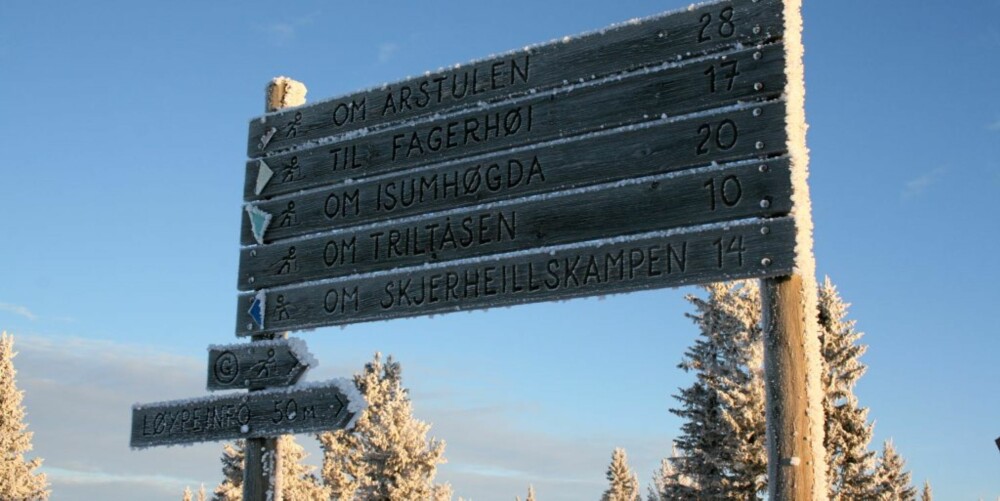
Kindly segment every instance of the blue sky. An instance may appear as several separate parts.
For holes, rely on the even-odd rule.
[[[0,2],[0,146],[3,152],[0,192],[0,328],[18,335],[18,366],[38,455],[44,457],[59,499],[126,499],[141,491],[153,499],[174,499],[184,485],[219,481],[218,445],[130,452],[127,446],[130,403],[203,395],[206,345],[232,342],[247,120],[262,111],[264,85],[281,74],[305,82],[314,101],[445,66],[687,5],[679,1],[535,2],[517,0],[497,4],[389,2]],[[869,346],[857,395],[876,421],[876,441],[892,437],[918,483],[929,478],[940,500],[1000,496],[995,438],[1000,435],[1000,323],[995,319],[1000,178],[1000,33],[998,0],[879,2],[807,0],[804,7],[808,136],[818,271],[836,282]],[[448,441],[449,464],[439,470],[459,494],[479,500],[510,499],[534,483],[542,500],[597,498],[613,447],[625,446],[644,485],[678,430],[670,395],[690,380],[675,367],[697,330],[685,317],[687,288],[318,330],[300,334],[323,364],[307,378],[352,374],[377,350],[401,359],[418,416],[433,423],[432,434]]]

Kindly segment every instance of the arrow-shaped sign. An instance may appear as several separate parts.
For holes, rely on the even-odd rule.
[[[231,393],[191,399],[135,405],[132,412],[131,447],[136,448],[188,443],[278,436],[282,434],[295,434],[351,428],[366,406],[364,397],[357,391],[352,381],[345,379],[337,379],[324,382],[246,393]]]
[[[255,195],[259,195],[267,185],[274,174],[274,172],[263,159],[258,160],[258,173],[255,188]]]
[[[258,244],[263,244],[264,235],[272,218],[272,215],[252,205],[247,205],[246,209],[251,225],[251,230],[255,239]]]
[[[290,386],[296,383],[309,367],[317,365],[315,358],[309,353],[302,339],[290,338],[250,343],[209,347],[207,386],[208,390],[247,389],[259,389],[283,386]]]

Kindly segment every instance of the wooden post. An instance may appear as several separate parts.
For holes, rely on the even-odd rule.
[[[280,451],[280,436],[271,438],[252,438],[246,440],[244,454],[243,501],[282,501],[282,461]],[[283,77],[277,77],[267,84],[265,110],[271,112],[284,108],[302,105],[305,101],[306,88],[302,83]],[[287,337],[287,332],[274,335],[269,334],[252,336],[252,341],[261,341]]]
[[[763,322],[768,460],[768,492],[771,501],[822,501],[828,498],[826,479],[821,376],[822,372],[817,304],[817,289],[812,240],[813,228],[808,183],[808,151],[806,147],[805,92],[803,60],[801,0],[783,0],[785,67],[786,126],[788,151],[791,163],[793,215],[796,226],[795,269],[790,275],[763,279],[761,286]]]
[[[771,500],[812,500],[827,487],[818,484],[814,473],[815,467],[824,465],[824,457],[815,457],[812,440],[822,440],[822,428],[817,436],[810,412],[822,412],[819,395],[811,395],[808,380],[807,348],[818,344],[806,342],[806,303],[802,277],[797,275],[762,280],[766,406],[768,457],[768,488]]]

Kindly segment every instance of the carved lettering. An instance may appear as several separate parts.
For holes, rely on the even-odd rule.
[[[537,267],[534,262],[503,264],[490,263],[462,268],[457,271],[442,271],[411,275],[387,281],[381,289],[379,304],[382,310],[418,307],[443,302],[456,302],[487,297],[590,288],[605,284],[642,280],[685,271],[687,264],[687,241],[621,248],[546,259],[542,268]]]
[[[427,253],[434,254],[440,251],[480,246],[517,239],[517,213],[513,210],[486,212],[459,218],[446,218],[443,224],[429,223],[390,229],[370,233],[372,259],[376,261],[392,259],[398,257],[423,255]]]
[[[524,134],[531,131],[533,124],[533,105],[520,106],[502,111],[486,112],[482,120],[474,117],[459,121],[450,121],[443,125],[438,124],[428,127],[419,127],[414,130],[393,135],[391,144],[392,160],[415,157],[468,145],[486,142],[502,137]]]
[[[544,183],[546,179],[541,160],[536,156],[522,157],[477,164],[444,172],[437,171],[382,181],[377,184],[375,196],[372,201],[375,212],[391,212],[416,206],[421,204],[432,203],[464,198],[481,199],[484,195],[515,190]],[[346,208],[338,208],[340,213],[355,209],[357,205]],[[358,192],[354,191],[355,197],[351,202],[358,198]],[[344,203],[339,199],[332,202],[340,204]]]

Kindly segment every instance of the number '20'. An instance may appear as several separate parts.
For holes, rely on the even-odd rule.
[[[712,124],[703,124],[699,126],[698,131],[701,140],[697,147],[696,151],[697,155],[702,155],[710,153],[713,146],[719,150],[725,151],[731,149],[736,145],[739,133],[736,123],[729,119],[726,119],[713,126]]]

